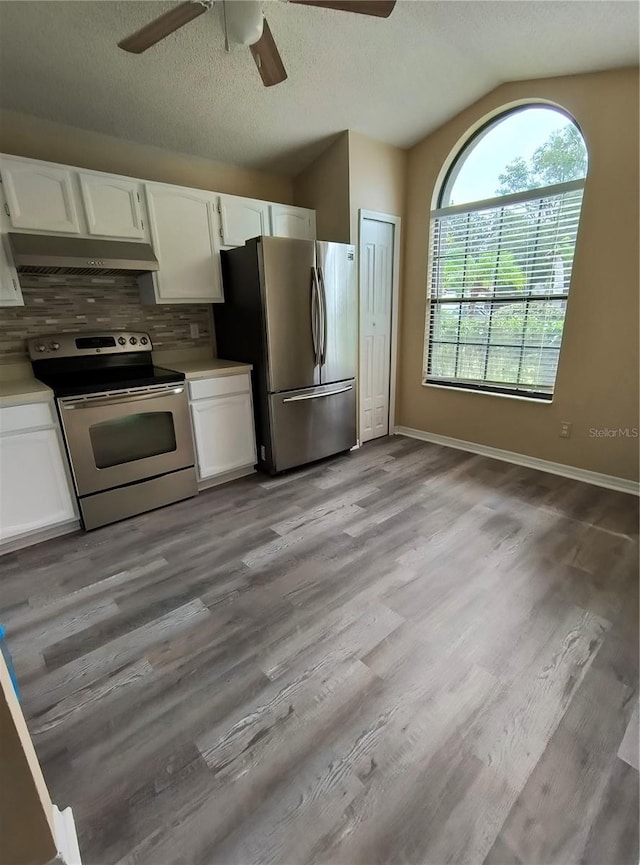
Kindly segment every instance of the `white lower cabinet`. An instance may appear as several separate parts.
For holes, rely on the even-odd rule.
[[[198,479],[202,481],[244,469],[251,470],[256,462],[256,453],[252,398],[248,387],[249,375],[235,375],[209,380],[211,387],[207,387],[203,381],[199,381],[200,391],[195,391],[192,384],[192,397],[199,392],[217,391],[216,395],[192,399],[191,409],[198,467]]]
[[[0,431],[0,540],[4,542],[25,535],[53,528],[57,525],[77,519],[74,496],[71,488],[66,459],[57,427],[52,425],[48,428],[25,429],[5,433],[6,425]],[[12,411],[15,416],[17,407],[0,410],[0,424],[4,413]],[[21,406],[26,417],[34,406]]]

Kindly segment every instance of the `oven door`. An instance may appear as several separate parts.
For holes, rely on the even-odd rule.
[[[175,385],[135,389],[124,394],[112,393],[65,398],[58,401],[64,434],[69,452],[78,495],[83,496],[156,476],[195,465],[188,402],[184,385]]]

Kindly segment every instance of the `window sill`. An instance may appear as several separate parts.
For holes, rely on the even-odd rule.
[[[433,388],[439,390],[446,390],[452,392],[492,397],[497,397],[503,399],[522,401],[539,405],[552,405],[555,394],[551,399],[545,399],[537,397],[532,397],[514,394],[509,394],[458,386],[453,386],[421,381],[422,386],[426,388]]]

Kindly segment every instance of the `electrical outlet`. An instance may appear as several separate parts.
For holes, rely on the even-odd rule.
[[[193,339],[197,339],[199,336],[199,327],[197,323],[191,323],[190,326],[190,337]]]
[[[571,437],[571,432],[572,424],[571,422],[561,422],[560,437],[567,438]]]

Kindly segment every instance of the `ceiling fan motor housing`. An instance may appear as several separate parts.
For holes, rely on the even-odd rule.
[[[255,0],[224,0],[228,38],[230,42],[243,45],[252,45],[259,41],[262,36],[264,20],[261,4]]]

